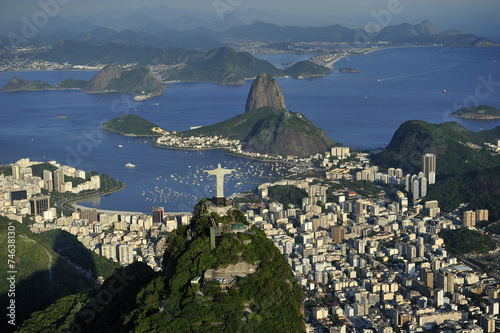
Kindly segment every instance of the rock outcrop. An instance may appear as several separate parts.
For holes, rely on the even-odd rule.
[[[106,66],[93,77],[88,83],[84,90],[88,92],[101,92],[105,90],[108,85],[110,80],[117,79],[121,77],[122,70],[119,66],[115,64],[110,65]]]
[[[285,109],[285,103],[281,89],[275,80],[267,74],[260,74],[253,83],[248,96],[245,113],[219,123],[184,132],[187,136],[197,136],[201,135],[208,136],[220,136],[241,141],[243,150],[254,153],[304,157],[324,152],[336,144],[331,139],[327,137],[325,132],[317,127],[300,113],[292,112]]]
[[[246,103],[245,112],[249,112],[262,107],[268,106],[278,110],[285,110],[285,103],[283,95],[281,90],[277,82],[269,75],[264,73],[258,76],[254,81],[249,92]]]

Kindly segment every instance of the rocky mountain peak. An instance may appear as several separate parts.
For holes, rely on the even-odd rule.
[[[249,93],[247,99],[245,110],[245,112],[249,112],[259,108],[268,106],[279,110],[285,110],[285,103],[282,91],[278,84],[270,75],[263,73],[258,76],[253,82]]]
[[[108,85],[110,80],[120,78],[122,70],[119,66],[115,64],[110,65],[106,66],[93,77],[88,83],[84,90],[90,92],[104,91]]]

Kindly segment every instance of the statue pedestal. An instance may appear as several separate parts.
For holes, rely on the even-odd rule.
[[[218,206],[214,204],[212,205],[208,205],[207,208],[209,212],[214,212],[218,214],[219,216],[223,216],[227,215],[228,211],[234,208],[235,207],[231,205],[225,206]]]
[[[212,199],[212,203],[216,206],[219,207],[224,207],[226,204],[226,198],[224,197],[215,197]]]

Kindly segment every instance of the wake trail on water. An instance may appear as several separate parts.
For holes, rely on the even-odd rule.
[[[418,76],[437,72],[450,69],[455,67],[461,64],[463,59],[462,57],[461,59],[457,60],[454,62],[449,64],[449,65],[435,69],[434,70],[417,73],[400,76],[392,77],[388,78],[378,79],[378,82],[381,82],[391,80],[401,79],[405,78]]]

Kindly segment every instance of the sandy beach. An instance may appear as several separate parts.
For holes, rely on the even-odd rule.
[[[385,47],[375,48],[364,52],[360,54],[352,55],[346,55],[338,57],[326,63],[324,66],[329,68],[333,68],[333,66],[335,63],[343,58],[353,56],[359,56],[366,55],[373,52],[381,50],[394,49],[399,48],[416,47],[414,46],[396,46],[392,47]]]

